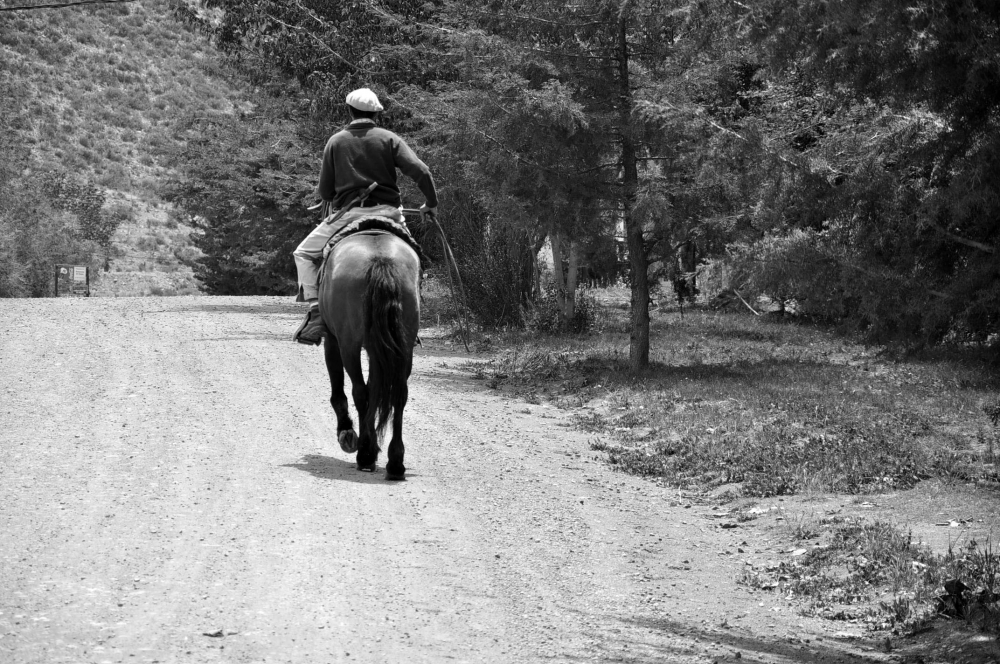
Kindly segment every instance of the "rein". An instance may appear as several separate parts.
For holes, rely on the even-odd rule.
[[[471,352],[468,337],[470,328],[468,318],[468,307],[463,305],[467,300],[465,291],[454,255],[448,242],[444,231],[435,214],[416,209],[404,209],[403,213],[419,213],[422,219],[430,218],[440,235],[442,246],[442,250],[448,272],[449,283],[451,292],[456,305],[463,315],[463,343],[467,352]],[[456,280],[458,284],[461,301],[460,303],[455,287]],[[452,268],[454,268],[455,280],[452,279]]]

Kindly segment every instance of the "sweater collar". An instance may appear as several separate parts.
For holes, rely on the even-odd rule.
[[[374,120],[369,118],[361,118],[353,120],[349,123],[349,126],[353,126],[363,124],[369,124],[374,125],[376,124]]]

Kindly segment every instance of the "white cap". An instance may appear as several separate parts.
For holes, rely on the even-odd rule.
[[[376,94],[371,90],[367,88],[362,88],[353,91],[346,96],[346,103],[350,106],[358,110],[372,112],[376,112],[384,110]]]

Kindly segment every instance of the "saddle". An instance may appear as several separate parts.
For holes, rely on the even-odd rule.
[[[328,256],[335,246],[347,237],[360,233],[377,234],[386,233],[394,235],[408,244],[415,251],[420,261],[421,271],[427,262],[427,258],[420,245],[413,237],[405,223],[396,221],[387,217],[373,216],[359,218],[351,222],[332,236],[324,249],[323,257],[325,265]]]

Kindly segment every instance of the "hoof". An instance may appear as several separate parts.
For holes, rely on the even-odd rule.
[[[405,473],[392,473],[387,471],[385,479],[388,481],[405,481]]]
[[[356,433],[353,429],[349,429],[338,432],[338,441],[342,450],[346,453],[353,453],[357,451],[358,447],[358,437]]]
[[[376,468],[376,463],[372,462],[371,464],[363,465],[359,463],[357,466],[357,470],[363,472],[375,472]]]

